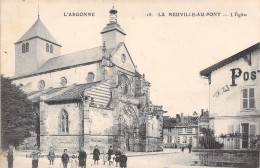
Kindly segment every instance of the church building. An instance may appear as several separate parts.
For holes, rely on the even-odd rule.
[[[163,139],[162,130],[163,115],[165,112],[161,106],[152,105],[150,98],[150,88],[151,84],[137,70],[124,41],[126,34],[117,22],[117,12],[114,8],[109,11],[110,18],[109,22],[101,32],[102,38],[100,46],[69,54],[61,55],[61,45],[54,38],[42,22],[39,17],[26,33],[15,43],[15,75],[12,79],[13,83],[20,87],[27,94],[29,99],[34,102],[36,112],[39,114],[40,130],[38,137],[38,144],[43,151],[47,151],[52,147],[59,152],[66,148],[70,152],[76,152],[81,146],[89,153],[93,151],[94,146],[98,145],[101,151],[106,151],[111,144],[115,150],[118,146],[124,151],[161,151]]]

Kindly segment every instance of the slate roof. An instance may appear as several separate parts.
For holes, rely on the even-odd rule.
[[[39,17],[37,20],[28,30],[16,43],[22,42],[22,41],[37,37],[42,38],[46,40],[51,42],[60,46],[58,43],[53,37],[45,26],[40,19]]]
[[[119,24],[115,23],[111,23],[107,24],[107,25],[101,32],[102,35],[103,33],[111,31],[116,30],[120,32],[125,35],[126,35],[126,34],[122,28],[121,28]]]
[[[216,70],[228,64],[245,56],[253,51],[254,51],[260,47],[260,43],[258,43],[238,53],[223,60],[205,69],[201,71],[200,70],[200,75],[203,76],[204,76],[208,77],[211,73],[211,72]]]
[[[65,88],[63,87],[59,88],[50,88],[46,90],[35,91],[27,94],[29,98],[31,96],[33,96],[33,98],[29,99],[33,102],[39,102],[40,100],[40,96],[43,94],[48,94],[46,95],[54,93],[63,89]],[[34,98],[33,94],[34,95],[37,94]]]
[[[44,94],[45,95],[51,96],[51,94],[53,94],[58,93],[58,94],[44,100],[44,101],[49,102],[54,101],[73,100],[77,100],[81,99],[81,95],[85,89],[91,88],[97,84],[101,82],[99,81],[96,82],[81,84],[76,85],[76,84],[70,86],[57,88],[50,88],[46,90],[39,91],[35,91],[27,94],[29,98],[33,103],[34,102],[39,102],[40,100],[40,96]],[[30,95],[32,98],[30,99]]]
[[[45,102],[56,101],[73,100],[79,100],[81,99],[81,95],[84,91],[84,90],[92,87],[101,82],[99,81],[97,82],[82,84],[74,85],[70,88],[66,90],[62,93],[56,96],[50,98],[44,101],[47,101]]]
[[[31,75],[43,73],[57,70],[64,69],[74,66],[81,65],[94,62],[101,61],[103,55],[101,46],[93,48],[89,49],[88,49],[73,53],[63,55],[55,57],[50,59],[40,67],[40,68],[33,72],[32,73],[24,74],[12,77],[12,79],[15,79],[23,77],[31,76]],[[110,54],[113,50],[115,48],[109,48],[111,49],[107,49],[107,54]]]

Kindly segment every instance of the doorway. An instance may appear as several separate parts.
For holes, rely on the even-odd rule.
[[[248,148],[249,133],[249,123],[243,123],[241,124],[242,128],[242,148]]]

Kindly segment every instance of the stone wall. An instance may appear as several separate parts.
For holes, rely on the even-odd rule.
[[[259,151],[241,150],[228,150],[208,149],[194,149],[193,151],[199,158],[198,164],[202,166],[227,166],[242,167],[246,167],[250,168],[259,167]]]

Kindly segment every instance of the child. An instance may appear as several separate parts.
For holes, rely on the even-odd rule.
[[[105,165],[107,160],[108,160],[107,156],[104,150],[103,152],[103,165]]]
[[[77,168],[78,162],[75,158],[75,155],[73,155],[71,159],[71,168]]]

